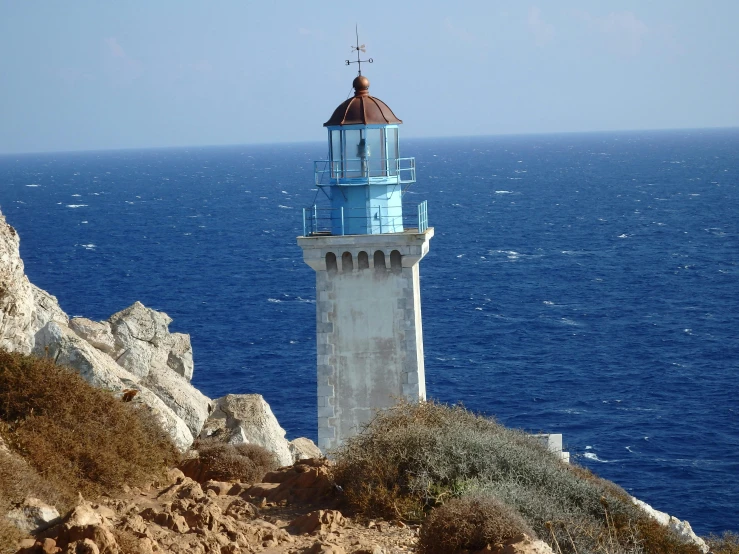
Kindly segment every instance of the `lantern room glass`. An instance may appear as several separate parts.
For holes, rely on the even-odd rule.
[[[398,142],[398,129],[394,127],[375,127],[371,128],[333,129],[329,131],[331,174],[332,178],[337,179],[346,178],[350,179],[397,176],[398,159],[399,155]]]

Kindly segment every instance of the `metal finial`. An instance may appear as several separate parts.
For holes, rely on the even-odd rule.
[[[373,63],[373,59],[369,58],[366,60],[360,60],[360,52],[366,53],[365,44],[360,45],[358,37],[358,28],[355,24],[356,41],[357,39],[356,46],[351,46],[352,52],[353,54],[356,50],[357,56],[357,60],[355,61],[345,60],[345,63],[347,66],[354,63],[358,63],[358,76],[362,76],[361,69],[361,63]]]

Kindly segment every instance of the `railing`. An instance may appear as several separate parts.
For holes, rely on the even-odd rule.
[[[428,227],[428,218],[427,203],[428,202],[424,201],[419,204],[417,208],[418,212],[418,217],[417,222],[418,232],[421,233],[425,232]]]
[[[369,184],[371,179],[384,179],[403,184],[416,182],[416,175],[415,158],[362,158],[334,161],[324,160],[314,161],[314,178],[316,186],[325,186],[333,184],[352,185],[360,185]]]
[[[319,207],[315,204],[308,208],[303,208],[303,236],[330,235],[344,235],[398,233],[413,229],[417,229],[419,233],[423,233],[428,227],[427,201],[424,201],[417,205],[405,205],[402,209],[398,207],[393,208],[377,206],[350,209],[341,208]]]

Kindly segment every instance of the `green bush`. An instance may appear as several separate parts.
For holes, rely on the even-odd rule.
[[[403,402],[396,407],[380,412],[356,436],[349,439],[336,452],[335,480],[343,489],[350,507],[371,517],[397,518],[409,521],[422,521],[430,510],[453,498],[476,494],[494,497],[524,518],[537,535],[565,552],[609,552],[601,548],[606,544],[619,545],[613,552],[638,552],[640,541],[649,541],[644,550],[649,554],[678,554],[677,550],[663,550],[658,540],[663,534],[668,544],[673,544],[675,538],[665,526],[656,531],[626,493],[614,484],[598,478],[585,470],[563,463],[536,440],[522,432],[506,428],[489,419],[474,414],[459,406],[448,406],[431,402],[414,404]],[[691,545],[679,554],[698,554],[698,548]],[[654,551],[646,549],[654,544]]]
[[[457,554],[469,550],[474,551],[521,537],[524,533],[534,538],[535,534],[529,527],[520,514],[494,497],[481,495],[472,495],[453,499],[431,511],[421,527],[418,545],[418,554]]]

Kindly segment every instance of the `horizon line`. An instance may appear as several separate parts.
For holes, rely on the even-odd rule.
[[[102,153],[130,151],[142,151],[196,149],[239,147],[272,146],[308,144],[317,144],[323,141],[313,140],[305,140],[303,141],[287,141],[235,143],[179,145],[142,146],[138,147],[117,147],[98,149],[47,150],[34,150],[18,152],[0,152],[0,157],[52,154],[69,154]],[[433,136],[412,136],[404,137],[404,140],[427,140],[508,137],[579,135],[618,134],[659,132],[712,131],[722,131],[739,130],[739,126],[715,126],[711,127],[688,127],[637,129],[598,130],[590,131],[566,131],[506,133]]]

